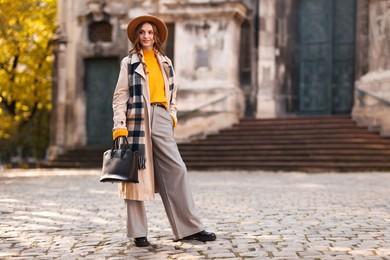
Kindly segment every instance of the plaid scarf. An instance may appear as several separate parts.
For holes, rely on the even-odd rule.
[[[129,57],[128,70],[129,86],[130,96],[129,101],[127,105],[126,117],[128,133],[128,140],[132,150],[134,151],[138,151],[139,158],[138,165],[139,169],[146,169],[145,142],[145,135],[144,104],[143,99],[142,80],[142,76],[135,72],[138,66],[142,66],[141,62],[136,62],[132,64],[131,55]],[[165,72],[168,77],[169,90],[171,93],[170,103],[172,101],[174,85],[174,74],[172,66],[168,62],[164,62],[163,67]],[[164,55],[162,59],[167,59]]]
[[[135,72],[136,68],[142,63],[138,62],[131,65],[131,58],[128,64],[129,89],[130,93],[130,98],[127,104],[126,118],[127,124],[129,143],[132,150],[138,152],[138,169],[146,169],[145,142],[145,136],[144,113],[144,107],[141,75]]]

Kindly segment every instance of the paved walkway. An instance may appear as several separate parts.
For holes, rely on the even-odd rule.
[[[0,172],[0,259],[186,259],[390,259],[390,173],[370,173],[324,174],[251,172],[190,172],[190,180],[195,200],[208,230],[216,232],[218,239],[214,242],[174,242],[159,196],[154,202],[147,203],[149,223],[149,239],[153,246],[138,249],[125,235],[125,212],[123,202],[118,198],[116,184],[98,183],[99,170],[10,170]]]

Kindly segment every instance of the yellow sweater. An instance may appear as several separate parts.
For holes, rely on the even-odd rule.
[[[165,93],[164,79],[159,64],[155,55],[154,50],[143,50],[144,58],[146,64],[148,75],[148,79],[150,95],[150,102],[153,103],[160,103],[164,105],[167,109],[167,103]]]
[[[143,50],[144,58],[147,67],[148,75],[148,79],[150,95],[150,103],[159,103],[163,104],[166,108],[168,107],[166,99],[165,92],[164,79],[157,59],[153,50]],[[113,140],[120,136],[128,136],[128,132],[126,128],[120,128],[122,129],[117,129],[113,131]],[[175,127],[177,122],[172,116],[173,122],[173,127]]]

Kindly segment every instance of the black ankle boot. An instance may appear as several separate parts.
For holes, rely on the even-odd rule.
[[[139,247],[145,247],[150,245],[150,244],[147,239],[147,237],[137,237],[139,238],[135,238],[134,241],[136,246]]]
[[[183,240],[198,240],[203,242],[210,241],[215,241],[216,239],[216,235],[214,233],[208,232],[204,230],[202,231],[189,236],[183,238]]]

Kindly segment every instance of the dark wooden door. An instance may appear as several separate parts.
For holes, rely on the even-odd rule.
[[[299,7],[299,113],[307,115],[334,114],[345,114],[350,113],[353,103],[353,85],[354,57],[355,0],[300,0]]]
[[[356,0],[334,0],[333,25],[333,55],[332,100],[333,104],[332,109],[333,114],[349,114],[353,108],[354,77],[355,29]]]
[[[86,124],[87,122],[87,146],[110,146],[112,139],[113,116],[112,109],[112,99],[119,72],[119,61],[115,58],[100,58],[98,59],[89,59],[85,60],[85,82],[87,101]]]
[[[331,111],[331,101],[332,62],[331,58],[332,54],[332,1],[328,0],[300,0],[299,18],[300,60],[299,69],[300,73],[299,78],[299,112],[302,114],[329,114]]]

